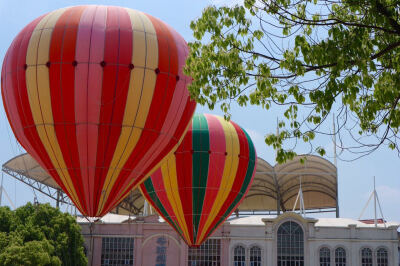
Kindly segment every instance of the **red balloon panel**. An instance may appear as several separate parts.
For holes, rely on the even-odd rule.
[[[12,43],[4,59],[2,71],[2,96],[7,115],[14,133],[21,144],[49,173],[69,196],[83,215],[102,216],[114,207],[158,165],[162,158],[176,148],[189,123],[195,108],[195,102],[190,100],[187,84],[191,81],[182,71],[188,51],[186,43],[180,35],[160,20],[141,12],[125,8],[108,6],[77,6],[57,10],[40,17],[32,22],[22,30]]]

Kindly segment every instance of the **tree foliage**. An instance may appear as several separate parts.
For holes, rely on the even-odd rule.
[[[189,44],[191,49],[184,71],[194,79],[189,89],[193,98],[212,109],[218,104],[229,119],[232,101],[236,101],[240,106],[258,105],[267,110],[272,106],[281,106],[285,117],[279,122],[280,134],[268,134],[264,141],[278,150],[277,159],[280,163],[294,156],[293,147],[285,147],[285,140],[301,140],[310,144],[317,134],[332,134],[325,124],[330,113],[335,112],[337,125],[338,145],[341,149],[356,154],[353,159],[370,153],[382,145],[387,145],[399,153],[400,101],[400,21],[399,17],[400,1],[388,0],[245,0],[243,5],[217,7],[212,5],[204,10],[201,17],[191,23],[191,29],[196,40]],[[324,155],[325,149],[311,146],[311,151]]]
[[[12,212],[8,207],[0,207],[0,265],[19,265],[23,266],[30,265],[34,266],[41,265],[87,265],[87,261],[83,247],[83,239],[80,232],[80,228],[74,217],[66,213],[63,213],[47,204],[39,205],[36,206],[30,203]]]

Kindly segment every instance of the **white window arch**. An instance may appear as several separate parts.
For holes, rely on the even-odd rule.
[[[246,250],[242,245],[238,245],[234,247],[233,265],[236,266],[246,266]]]
[[[341,247],[337,247],[335,250],[335,266],[346,266],[346,251],[345,249]]]
[[[328,266],[332,265],[330,263],[331,258],[330,251],[331,250],[327,247],[321,247],[319,251],[319,258],[320,266]]]
[[[380,247],[376,252],[376,254],[377,266],[388,266],[388,252],[386,248]]]
[[[361,253],[361,266],[373,266],[373,259],[372,252],[370,248],[362,248]]]
[[[277,232],[277,265],[280,266],[293,265],[300,266],[304,266],[304,233],[302,227],[297,223],[293,221],[287,221],[280,225]]]
[[[261,248],[255,245],[256,246],[252,246],[249,251],[250,255],[249,262],[250,262],[250,266],[261,266],[262,259]]]

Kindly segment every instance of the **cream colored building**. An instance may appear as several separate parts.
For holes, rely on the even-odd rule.
[[[392,222],[371,224],[351,219],[339,218],[337,169],[332,163],[320,157],[307,155],[297,157],[293,160],[281,165],[272,166],[259,157],[254,181],[246,197],[237,210],[236,217],[232,216],[198,249],[189,248],[173,229],[147,208],[143,198],[138,190],[134,190],[113,212],[91,224],[84,218],[78,218],[85,240],[87,254],[91,265],[133,265],[182,266],[186,265],[209,266],[225,265],[244,266],[318,266],[399,266],[399,249],[398,224]],[[60,203],[70,204],[69,200],[50,176],[37,163],[29,154],[22,154],[3,164],[3,171]],[[333,212],[335,218],[312,218],[315,212]],[[305,158],[305,163],[299,162]]]
[[[303,265],[314,266],[327,265],[344,266],[397,266],[399,259],[399,243],[397,230],[399,225],[395,223],[378,224],[377,227],[356,220],[341,218],[324,218],[316,219],[305,217],[289,211],[276,217],[268,216],[253,216],[234,218],[222,225],[201,248],[189,248],[171,228],[156,215],[136,218],[127,216],[110,214],[93,225],[91,234],[88,222],[84,219],[79,220],[83,230],[89,257],[93,260],[93,265],[166,265],[170,266],[197,265],[206,266],[210,265],[271,266],[299,266]],[[160,256],[166,260],[157,261],[159,248],[164,248],[165,255]],[[161,238],[166,243],[163,247],[158,244]],[[124,243],[131,243],[128,249],[124,248]]]
[[[262,252],[262,265],[335,265],[362,265],[363,253],[365,258],[368,248],[371,252],[371,256],[372,264],[365,262],[365,265],[379,266],[388,265],[397,265],[399,258],[399,242],[397,233],[397,229],[399,225],[394,223],[380,224],[376,227],[372,224],[366,224],[356,220],[341,218],[322,218],[318,219],[306,218],[294,213],[287,212],[275,218],[264,218],[261,216],[253,216],[231,220],[229,224],[230,231],[229,235],[230,241],[230,265],[234,265],[234,251],[237,246],[243,246],[247,253],[246,259],[248,260],[250,255],[249,253],[252,246],[256,245],[260,247]],[[288,223],[293,223],[301,229],[303,237],[303,251],[301,255],[304,259],[304,264],[282,264],[278,264],[279,248],[279,239],[283,236],[278,234],[279,228]],[[344,250],[344,260],[339,261],[339,257],[334,255],[343,255],[341,248]],[[291,252],[281,252],[288,255]],[[323,253],[326,249],[329,253]],[[383,261],[387,259],[387,264]],[[380,264],[377,263],[379,258]]]

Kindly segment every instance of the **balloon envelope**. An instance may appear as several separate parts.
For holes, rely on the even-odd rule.
[[[191,101],[186,86],[190,80],[181,72],[188,52],[187,44],[180,35],[163,22],[147,14],[126,8],[107,6],[78,6],[60,9],[39,17],[24,28],[13,41],[4,59],[2,71],[2,89],[3,103],[14,134],[21,144],[49,173],[68,195],[84,216],[102,216],[119,203],[131,189],[143,181],[166,155],[176,148],[190,121],[195,108],[195,102]]]
[[[153,175],[141,184],[140,188],[144,196],[148,201],[167,222],[181,235],[188,245],[193,246],[201,245],[212,232],[234,211],[246,194],[251,184],[255,172],[256,158],[256,151],[251,139],[245,131],[233,122],[227,122],[222,117],[207,115],[195,115],[187,133],[175,153],[168,155],[163,161],[160,168],[155,171]]]

